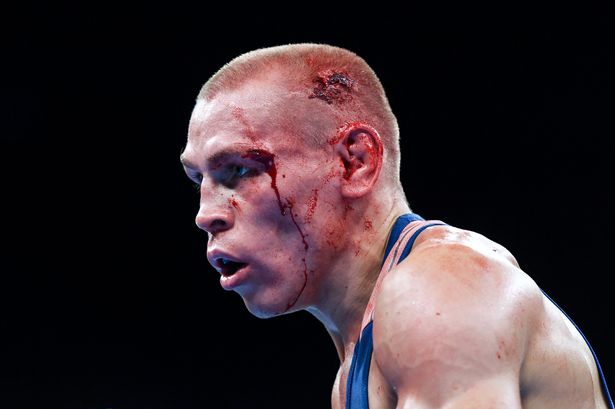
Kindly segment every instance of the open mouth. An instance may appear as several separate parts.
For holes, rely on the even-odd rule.
[[[234,275],[237,271],[246,266],[247,266],[247,263],[238,262],[223,258],[219,258],[216,260],[216,264],[219,269],[221,274],[226,277]]]

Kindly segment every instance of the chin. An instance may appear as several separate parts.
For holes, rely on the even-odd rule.
[[[289,309],[285,302],[282,306],[279,302],[267,304],[268,303],[256,303],[252,301],[247,300],[244,298],[244,303],[249,312],[256,317],[262,319],[267,319],[291,313],[296,311],[296,308]]]

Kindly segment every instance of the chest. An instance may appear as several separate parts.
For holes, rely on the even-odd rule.
[[[368,379],[368,397],[370,409],[394,409],[397,401],[394,391],[384,377],[372,354]],[[349,357],[340,367],[332,391],[332,409],[346,409],[346,399],[348,378],[350,371],[352,357]]]

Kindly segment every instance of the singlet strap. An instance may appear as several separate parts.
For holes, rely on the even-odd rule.
[[[373,324],[372,318],[375,300],[384,276],[396,265],[404,260],[410,252],[419,234],[427,228],[436,225],[444,225],[445,223],[438,221],[426,221],[418,215],[411,213],[399,217],[393,227],[386,246],[379,276],[371,295],[364,316],[362,327],[358,341],[355,347],[346,385],[346,409],[369,409],[368,402],[368,389],[369,373],[373,347],[373,338],[372,334]]]
[[[426,221],[422,219],[410,222],[399,232],[398,239],[394,245],[390,247],[387,255],[384,261],[376,283],[373,290],[364,313],[361,329],[363,330],[373,318],[373,314],[376,299],[385,276],[398,264],[404,260],[409,254],[419,234],[429,227],[439,225],[445,225],[444,222],[437,220]]]
[[[410,223],[417,221],[425,221],[422,217],[414,213],[409,213],[398,217],[393,226],[390,233],[386,243],[384,255],[382,259],[381,268],[384,264],[394,245],[396,245],[402,233]]]

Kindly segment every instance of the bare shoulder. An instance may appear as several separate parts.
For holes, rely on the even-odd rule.
[[[408,257],[386,276],[377,299],[374,320],[374,354],[377,363],[395,387],[403,389],[407,384],[423,392],[431,391],[433,399],[478,387],[499,392],[497,399],[518,398],[518,377],[532,325],[543,309],[542,294],[534,282],[520,270],[513,256],[503,247],[479,234],[447,226],[431,228],[422,233]]]
[[[435,316],[446,319],[445,310],[451,313],[464,308],[478,308],[479,317],[510,318],[508,314],[517,314],[533,307],[539,307],[542,311],[542,293],[531,278],[519,269],[518,263],[509,251],[499,244],[477,233],[448,226],[439,226],[428,229],[419,236],[409,256],[388,274],[384,280],[381,293],[378,297],[378,310],[385,312],[399,302],[409,308],[421,308],[418,312],[426,312],[423,308],[433,307]]]

